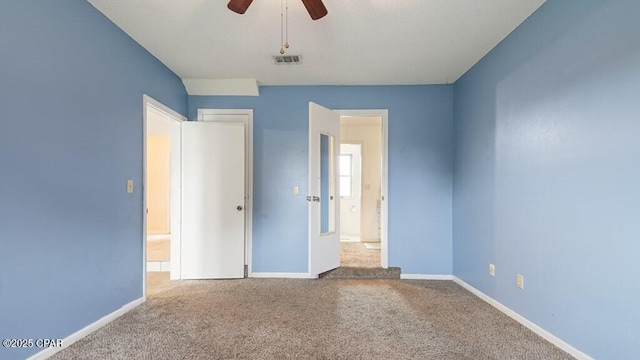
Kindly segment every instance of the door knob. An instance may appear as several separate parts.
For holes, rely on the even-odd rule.
[[[243,206],[239,205],[239,207],[238,205],[236,209],[239,211],[242,211],[243,210]]]

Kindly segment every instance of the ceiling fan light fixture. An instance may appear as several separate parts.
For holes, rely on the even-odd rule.
[[[321,0],[302,0],[303,3],[309,14],[313,20],[317,20],[327,15],[329,13]],[[251,4],[253,0],[230,0],[227,7],[232,11],[243,15]]]
[[[329,13],[321,0],[302,0],[303,3],[312,19],[317,20],[327,15]]]
[[[248,8],[251,4],[253,0],[230,0],[228,4],[228,9],[239,14],[244,14],[247,10]]]
[[[281,0],[281,47],[279,52],[282,56],[290,46],[288,39],[288,0]],[[312,20],[317,20],[327,15],[328,11],[321,0],[302,0],[303,3]],[[232,11],[243,15],[254,0],[229,0],[227,7]],[[286,39],[284,38],[286,33]]]

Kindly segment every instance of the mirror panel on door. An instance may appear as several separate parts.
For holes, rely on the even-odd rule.
[[[327,234],[335,232],[335,186],[335,171],[334,136],[326,134],[320,134],[320,204],[321,208],[320,215],[320,234]]]

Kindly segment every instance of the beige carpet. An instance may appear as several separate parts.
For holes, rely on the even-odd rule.
[[[401,269],[398,267],[391,267],[384,269],[381,267],[353,267],[341,266],[337,268],[326,272],[319,275],[320,278],[325,279],[400,279],[401,275]]]
[[[366,248],[363,242],[341,242],[340,245],[341,249],[340,260],[340,266],[357,267],[381,267],[380,258],[380,250],[371,250]]]
[[[146,303],[59,353],[52,359],[451,359],[571,359],[568,355],[450,281],[254,279],[228,281],[188,281],[173,283],[162,291],[151,294]]]
[[[157,294],[174,288],[180,286],[181,286],[185,283],[181,281],[172,281],[169,279],[170,273],[168,272],[146,272],[146,284],[147,296],[149,299],[154,297]]]

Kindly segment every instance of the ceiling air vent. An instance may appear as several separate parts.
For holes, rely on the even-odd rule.
[[[274,55],[273,58],[276,65],[285,65],[300,64],[302,63],[302,59],[300,55]]]

